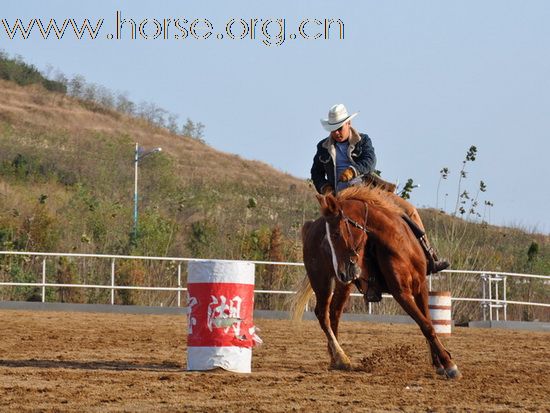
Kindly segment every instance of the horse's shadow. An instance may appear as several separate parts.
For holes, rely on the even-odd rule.
[[[0,360],[0,367],[17,368],[63,369],[94,370],[125,371],[140,371],[161,372],[165,373],[174,372],[182,372],[187,371],[181,365],[173,362],[151,363],[143,363],[115,360],[88,361],[68,360],[25,359],[21,360]]]

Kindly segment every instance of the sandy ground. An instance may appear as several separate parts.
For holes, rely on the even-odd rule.
[[[499,330],[457,328],[445,342],[463,373],[463,380],[451,381],[436,376],[428,362],[427,347],[416,326],[348,322],[342,324],[341,341],[354,366],[354,370],[347,372],[329,370],[324,337],[316,322],[308,321],[296,326],[288,321],[255,320],[265,344],[253,353],[253,374],[238,374],[217,370],[213,372],[186,372],[186,319],[182,316],[150,316],[18,311],[2,310],[0,314],[0,411],[110,411],[148,412],[152,411],[211,412],[252,411],[256,412],[429,411],[550,411],[550,334]]]

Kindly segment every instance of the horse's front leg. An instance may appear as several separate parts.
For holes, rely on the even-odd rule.
[[[332,292],[330,288],[316,293],[316,302],[315,312],[321,327],[327,338],[328,342],[328,349],[331,359],[331,367],[336,369],[347,370],[351,369],[351,364],[347,355],[346,355],[338,342],[335,334],[331,327],[331,323],[329,311],[332,299]]]
[[[352,283],[345,285],[341,284],[343,283],[336,282],[335,288],[330,305],[330,320],[331,328],[337,340],[338,338],[338,334],[339,322],[345,306],[351,293],[353,289],[354,284]]]

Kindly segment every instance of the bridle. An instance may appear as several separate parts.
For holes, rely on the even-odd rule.
[[[355,240],[351,231],[350,225],[354,226],[355,228],[359,229],[366,235],[368,235],[369,231],[367,228],[368,210],[368,205],[364,202],[365,208],[365,217],[363,226],[356,221],[347,216],[344,212],[342,208],[340,208],[340,217],[344,220],[352,246],[350,248],[354,255],[357,256],[359,255],[358,251],[359,243],[355,243]]]
[[[355,240],[351,231],[350,225],[355,227],[359,229],[366,235],[370,232],[367,228],[368,210],[368,205],[364,202],[365,208],[365,220],[363,225],[352,219],[345,214],[341,207],[339,211],[341,219],[343,219],[346,225],[350,240],[353,246],[350,248],[353,253],[354,257],[359,257],[359,242],[355,244]],[[326,237],[331,251],[332,259],[333,266],[335,275],[338,277],[338,266],[336,254],[333,243],[331,237],[329,225],[328,220],[325,220],[326,233]],[[357,264],[350,258],[350,264]],[[347,246],[348,242],[349,241],[345,240]]]

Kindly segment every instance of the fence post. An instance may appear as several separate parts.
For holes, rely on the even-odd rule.
[[[115,282],[115,260],[113,257],[111,264],[111,305],[114,305],[115,297],[115,288],[114,290]]]
[[[42,264],[42,301],[44,304],[45,300],[46,294],[46,286],[45,288],[46,281],[46,258],[44,258]]]
[[[485,278],[485,274],[481,273],[482,290],[483,294],[482,295],[483,300],[481,303],[481,308],[483,311],[483,321],[487,321],[487,302],[485,301],[486,297],[486,293],[485,293],[487,281]]]
[[[504,320],[507,321],[507,302],[506,283],[506,276],[504,276],[503,282],[503,286],[504,290],[503,292],[504,308]]]
[[[177,277],[178,277],[177,281],[178,289],[179,287],[177,294],[177,306],[180,307],[181,307],[181,261],[178,265],[178,270]]]
[[[500,303],[499,296],[499,282],[498,278],[501,276],[497,275],[495,278],[495,297],[496,303],[495,301],[496,315],[496,321],[499,321],[499,307]]]
[[[489,279],[489,321],[493,321],[493,283],[492,285],[493,279],[492,281],[491,276],[490,274],[488,275]]]

